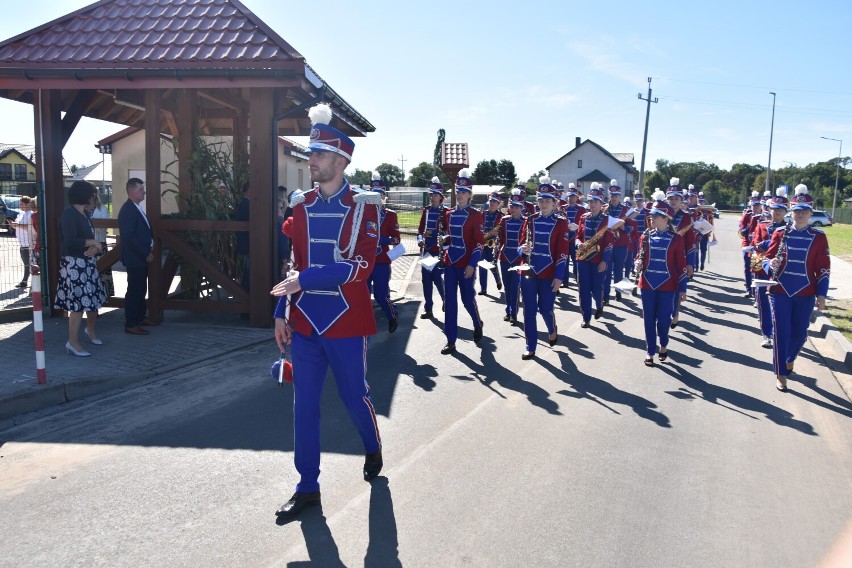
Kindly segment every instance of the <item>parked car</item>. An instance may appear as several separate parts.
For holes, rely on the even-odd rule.
[[[832,226],[833,222],[833,218],[825,211],[819,210],[813,210],[809,221],[809,225],[815,227]],[[786,222],[790,222],[792,218],[792,213],[787,213],[784,218]]]
[[[20,196],[14,195],[0,195],[0,227],[4,228],[10,235],[15,236],[15,230],[11,225],[15,220],[20,212]]]

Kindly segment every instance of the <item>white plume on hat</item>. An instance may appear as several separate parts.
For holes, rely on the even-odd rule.
[[[469,178],[470,178],[471,174],[471,173],[470,169],[466,168],[459,170],[458,177]]]
[[[558,180],[553,179],[552,182],[553,185],[557,185],[559,183]]]
[[[664,201],[666,198],[666,194],[658,188],[656,188],[655,192],[651,195],[652,200],[657,201]]]
[[[680,179],[676,177],[672,177],[670,180],[670,186],[675,186],[679,185]]]
[[[515,188],[511,190],[511,195],[516,197],[520,197],[521,193],[522,193],[520,189],[516,188]]]
[[[373,171],[372,174],[372,180],[376,181],[377,180],[381,180],[381,176],[379,172],[375,171]]]
[[[571,182],[568,186],[569,189],[574,189],[576,188],[575,183]]]
[[[692,184],[689,184],[688,187],[689,190],[692,190],[696,187]]]
[[[551,183],[551,179],[550,177],[545,175],[546,176],[541,176],[539,177],[539,181],[540,185],[549,184]]]
[[[615,179],[611,179],[610,182],[610,186],[617,186],[618,184],[617,180]]]
[[[759,197],[760,195],[758,191],[753,191],[751,195],[753,197]]]
[[[333,115],[331,107],[326,103],[320,103],[311,108],[308,113],[309,119],[313,125],[320,124],[330,124]]]
[[[771,190],[765,190],[763,196],[766,197],[770,197],[772,195],[770,191]]]
[[[776,191],[776,196],[780,197],[784,197],[786,196],[786,192],[785,188],[781,187],[778,187]]]
[[[796,195],[807,194],[808,190],[807,186],[804,184],[800,184],[795,187],[795,193]]]
[[[590,189],[594,190],[599,189],[601,188],[601,184],[597,182],[592,182],[590,188]]]
[[[431,178],[431,183],[440,183],[440,180],[438,176],[433,176],[432,180]]]

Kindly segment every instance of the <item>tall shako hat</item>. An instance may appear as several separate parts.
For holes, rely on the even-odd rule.
[[[429,194],[435,194],[440,195],[443,199],[444,195],[443,190],[444,192],[443,186],[438,176],[434,176],[431,181],[429,188]]]
[[[312,152],[335,152],[351,161],[355,145],[351,139],[340,131],[330,125],[333,114],[330,106],[325,103],[320,103],[310,109],[308,114],[312,127],[308,149]]]
[[[556,199],[555,194],[555,190],[552,184],[549,176],[541,176],[539,179],[539,185],[537,191],[537,199]]]
[[[604,203],[605,197],[602,188],[601,183],[593,182],[588,193],[587,198],[590,200],[596,200]]]
[[[776,196],[770,199],[767,203],[770,209],[777,209],[782,208],[786,210],[788,209],[788,200],[786,197],[786,191],[784,187],[779,187],[776,191]]]
[[[664,216],[670,219],[672,219],[675,214],[674,209],[666,202],[667,195],[660,190],[654,192],[651,198],[653,203],[649,212],[649,214],[654,215]]]
[[[510,207],[513,206],[522,207],[525,205],[523,196],[519,188],[516,188],[511,191],[508,204]]]
[[[642,192],[638,191],[638,190],[634,192],[634,201],[638,202],[639,201],[644,201],[644,197],[642,193]]]
[[[620,196],[621,194],[621,190],[620,186],[617,185],[617,180],[613,179],[610,181],[609,194],[611,196]]]
[[[699,193],[695,190],[695,186],[693,184],[689,184],[688,187],[688,195],[690,198],[693,197],[699,197]]]
[[[703,191],[699,191],[698,194],[699,203],[703,203],[705,200],[705,195]]]
[[[681,188],[679,185],[680,179],[673,176],[670,180],[670,185],[666,192],[666,197],[683,197],[683,193]]]
[[[521,194],[525,195],[526,197],[527,192],[526,185],[522,182],[519,180],[516,186],[516,189],[520,190]]]
[[[370,185],[371,190],[380,192],[385,193],[387,189],[385,184],[381,177],[380,173],[375,170],[372,174],[372,179]]]
[[[575,196],[579,195],[579,192],[577,191],[575,183],[571,182],[568,186],[567,191],[568,196]]]
[[[469,168],[464,169],[460,170],[458,176],[455,181],[455,185],[456,191],[467,191],[472,193],[473,180],[470,177],[471,174]]]
[[[499,193],[495,192],[494,192],[489,195],[488,202],[492,201],[501,202],[502,198]]]
[[[759,192],[755,191],[753,191],[751,196],[750,205],[753,205],[751,206],[762,204],[761,202],[761,198]]]
[[[791,209],[792,211],[808,209],[813,209],[813,198],[809,195],[807,186],[803,184],[800,184],[795,187],[795,194],[791,201]]]

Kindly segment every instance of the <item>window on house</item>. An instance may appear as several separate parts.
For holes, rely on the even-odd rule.
[[[14,164],[14,180],[27,181],[27,171],[26,164]]]
[[[578,160],[577,168],[581,168],[583,167],[582,164],[582,160]]]
[[[12,180],[12,165],[5,163],[0,163],[0,180]]]

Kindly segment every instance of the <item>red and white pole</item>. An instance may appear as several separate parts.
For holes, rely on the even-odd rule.
[[[46,384],[44,341],[42,306],[40,269],[35,264],[31,268],[31,289],[33,309],[33,320],[35,339],[35,348],[36,360],[37,380],[38,384]]]

